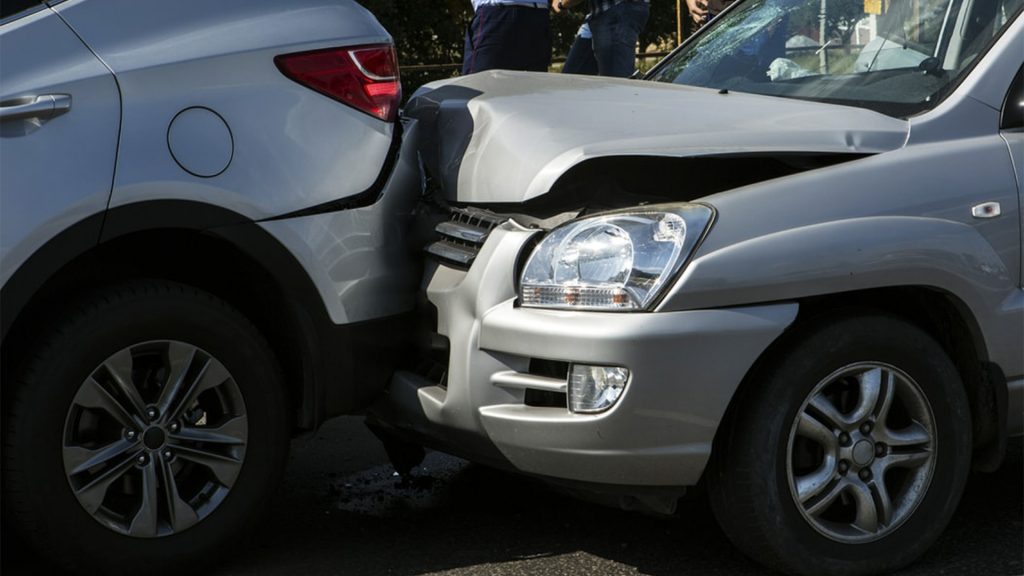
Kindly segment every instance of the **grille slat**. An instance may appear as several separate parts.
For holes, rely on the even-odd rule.
[[[457,238],[457,239],[476,244],[481,244],[486,238],[490,231],[489,229],[481,228],[467,224],[458,223],[449,221],[440,223],[436,228],[436,231],[444,236]]]
[[[468,267],[472,262],[478,251],[443,240],[439,240],[429,245],[425,250],[430,254],[443,260],[452,262],[462,266]]]
[[[503,222],[502,218],[489,212],[477,209],[450,208],[451,215],[449,220],[442,222],[435,227],[435,231],[442,237],[425,248],[427,253],[447,263],[466,268],[470,266],[492,230]]]

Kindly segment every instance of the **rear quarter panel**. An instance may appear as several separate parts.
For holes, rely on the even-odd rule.
[[[370,13],[350,0],[294,0],[287,2],[264,0],[228,0],[213,2],[198,0],[67,0],[54,8],[116,74],[123,100],[123,123],[111,207],[153,199],[193,200],[215,204],[254,220],[269,217],[356,194],[372,186],[384,163],[393,134],[393,126],[343,105],[289,80],[277,70],[273,60],[276,55],[331,47],[389,42],[390,37]],[[178,112],[193,106],[207,107],[222,117],[230,128],[234,154],[226,170],[208,179],[194,176],[180,168],[168,150],[168,127]]]

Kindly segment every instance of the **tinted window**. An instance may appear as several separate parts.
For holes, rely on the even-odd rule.
[[[6,18],[17,13],[38,5],[41,4],[41,0],[0,0],[0,19]]]

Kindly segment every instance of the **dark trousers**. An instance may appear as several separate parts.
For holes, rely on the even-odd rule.
[[[591,17],[589,23],[593,38],[593,51],[598,67],[598,73],[602,76],[629,77],[635,72],[636,48],[639,35],[645,28],[649,15],[649,5],[643,2],[623,2],[606,11]]]
[[[568,54],[563,69],[563,73],[569,74],[590,75],[598,75],[598,65],[594,53],[592,39],[576,36]]]
[[[547,71],[551,61],[551,33],[548,9],[511,5],[483,5],[475,13],[466,35],[463,68],[463,75],[493,69],[535,71]]]

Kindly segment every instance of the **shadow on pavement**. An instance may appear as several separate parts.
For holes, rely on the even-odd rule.
[[[578,501],[550,490],[536,481],[477,466],[437,453],[430,454],[413,482],[404,484],[393,473],[382,450],[356,417],[335,420],[314,436],[294,443],[292,460],[281,496],[270,506],[260,541],[231,555],[216,574],[221,576],[302,574],[307,575],[500,575],[648,574],[654,576],[683,575],[761,575],[765,571],[742,556],[722,534],[702,496],[684,499],[678,517],[662,518],[614,510]],[[950,527],[926,556],[901,574],[1020,574],[1024,569],[1024,459],[1019,438],[1010,443],[1008,460],[996,474],[971,476],[966,493]],[[34,574],[35,561],[5,534],[3,572],[12,575]]]

